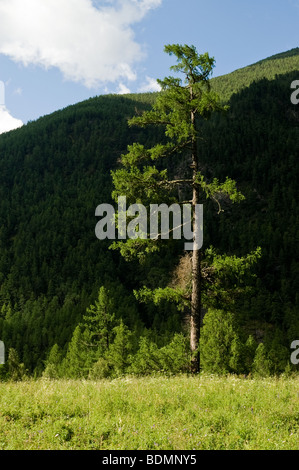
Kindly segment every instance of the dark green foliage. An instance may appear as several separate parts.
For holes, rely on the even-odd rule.
[[[110,170],[116,163],[119,154],[138,133],[128,131],[127,118],[135,113],[136,107],[144,109],[147,105],[140,96],[137,100],[113,96],[95,98],[47,116],[25,126],[19,132],[11,132],[0,137],[0,303],[0,336],[8,347],[16,348],[30,371],[36,370],[41,373],[47,353],[55,343],[65,352],[74,330],[88,306],[94,299],[101,284],[110,283],[123,301],[125,321],[138,324],[139,320],[128,289],[121,286],[126,279],[128,288],[134,277],[134,271],[124,272],[121,260],[117,255],[108,250],[108,241],[99,242],[95,236],[95,207],[103,202],[111,202],[111,191]]]
[[[257,246],[261,246],[262,254],[257,273],[256,295],[251,298],[251,313],[256,318],[281,324],[288,300],[294,305],[298,288],[297,260],[298,258],[298,206],[295,202],[298,197],[298,186],[296,182],[299,176],[298,156],[299,142],[298,122],[299,112],[295,106],[290,103],[290,84],[298,75],[293,73],[272,81],[264,80],[254,84],[231,99],[228,121],[221,118],[217,121],[217,128],[222,140],[218,141],[207,126],[206,142],[202,147],[202,152],[207,163],[220,178],[229,165],[232,175],[242,182],[242,187],[246,199],[235,212],[226,211],[225,218],[220,214],[219,220],[214,222],[213,232],[217,238],[217,247],[230,251],[234,249],[241,253],[245,249],[253,249]],[[219,152],[222,152],[222,159],[219,159]],[[207,237],[212,233],[207,230]]]

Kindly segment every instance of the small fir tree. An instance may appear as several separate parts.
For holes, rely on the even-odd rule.
[[[125,374],[129,366],[131,361],[130,354],[132,350],[132,333],[121,319],[119,326],[114,327],[114,333],[115,335],[113,343],[110,346],[108,351],[106,355],[109,364],[112,368],[116,376],[120,376]]]

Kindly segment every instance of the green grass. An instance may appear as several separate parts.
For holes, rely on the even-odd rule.
[[[37,450],[41,449],[60,450],[98,449],[117,450],[171,450],[260,449],[299,450],[299,377],[287,378],[251,379],[206,376],[194,377],[179,376],[175,377],[126,378],[109,381],[94,381],[34,380],[15,383],[0,383],[0,450]]]

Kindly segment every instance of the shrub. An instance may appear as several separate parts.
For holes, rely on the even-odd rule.
[[[104,358],[102,357],[98,359],[98,360],[92,367],[89,372],[89,378],[93,380],[108,378],[111,374],[111,370],[108,361]]]

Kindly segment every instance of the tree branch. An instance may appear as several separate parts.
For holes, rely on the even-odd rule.
[[[193,183],[193,179],[178,179],[174,180],[161,181],[157,184],[162,185],[164,185],[163,184],[171,186],[171,185],[180,184],[188,184]]]

